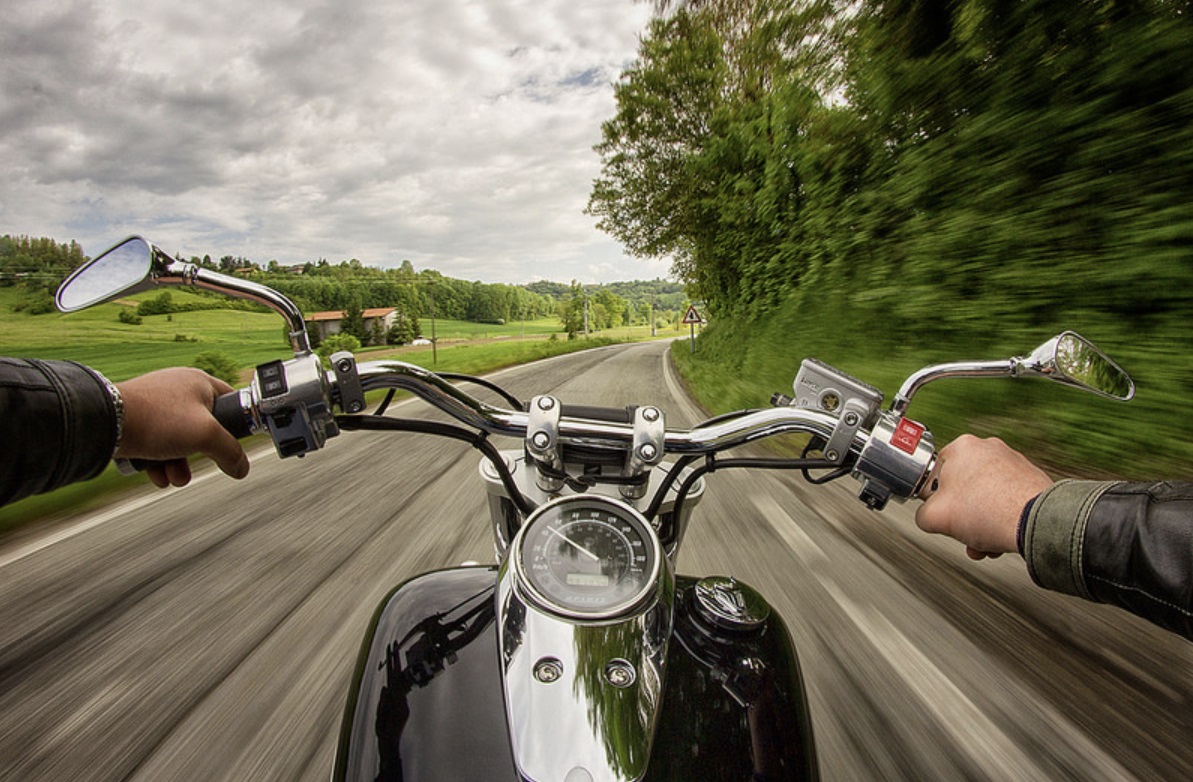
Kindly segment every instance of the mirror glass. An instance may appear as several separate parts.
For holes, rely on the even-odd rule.
[[[1091,343],[1073,332],[1066,332],[1057,339],[1055,351],[1055,364],[1057,371],[1067,379],[1093,391],[1121,400],[1130,400],[1134,394],[1134,384],[1128,374]]]
[[[57,293],[56,302],[59,309],[64,312],[73,312],[102,302],[127,291],[145,279],[151,270],[152,249],[148,243],[139,237],[131,237],[82,266],[63,282]]]

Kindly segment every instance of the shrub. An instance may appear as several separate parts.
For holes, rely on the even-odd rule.
[[[200,369],[215,377],[225,381],[231,385],[237,385],[239,381],[239,366],[235,360],[226,354],[218,351],[203,351],[195,356],[192,362],[192,366]]]
[[[162,291],[159,295],[153,298],[142,301],[137,308],[137,314],[144,316],[166,314],[174,312],[176,309],[173,303],[171,295],[169,291]]]
[[[118,318],[119,322],[131,325],[141,325],[143,321],[142,317],[132,310],[131,309],[122,307],[118,314]]]
[[[56,308],[53,296],[48,290],[39,288],[28,292],[25,296],[12,307],[14,312],[24,312],[30,315],[39,315],[54,312]]]
[[[354,353],[360,350],[361,344],[359,340],[353,335],[342,332],[330,336],[323,340],[316,352],[326,364],[330,355],[343,350],[347,350]]]

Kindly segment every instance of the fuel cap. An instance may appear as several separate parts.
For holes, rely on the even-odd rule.
[[[722,629],[736,631],[751,631],[761,629],[769,617],[771,609],[763,597],[748,585],[736,581],[733,577],[714,576],[701,579],[694,588],[695,602],[698,615],[709,624]]]

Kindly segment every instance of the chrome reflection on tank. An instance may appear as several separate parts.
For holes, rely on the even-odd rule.
[[[641,599],[617,610],[617,616],[584,619],[548,610],[526,594],[526,584],[516,571],[523,537],[533,526],[537,512],[516,536],[499,576],[497,603],[501,669],[511,744],[517,768],[526,778],[538,780],[590,779],[596,782],[632,782],[645,776],[659,716],[668,642],[671,635],[675,595],[674,575],[649,525],[644,525],[655,548],[652,578]],[[625,505],[606,497],[572,497],[567,500],[605,507]]]
[[[713,576],[701,579],[693,589],[695,607],[701,618],[714,627],[732,631],[755,631],[764,627],[770,615],[771,610],[769,605],[756,590],[732,577]]]

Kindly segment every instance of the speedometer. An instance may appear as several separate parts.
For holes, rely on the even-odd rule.
[[[548,611],[576,618],[610,618],[630,612],[646,601],[657,583],[661,565],[661,548],[653,529],[639,513],[624,503],[602,496],[569,496],[541,506],[527,521],[513,556],[518,580],[532,601]]]

